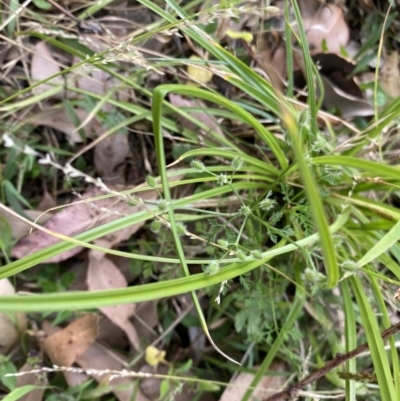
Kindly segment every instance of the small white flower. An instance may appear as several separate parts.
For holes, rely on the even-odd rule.
[[[3,138],[3,142],[5,147],[13,147],[15,144],[11,136],[5,133],[2,137]]]

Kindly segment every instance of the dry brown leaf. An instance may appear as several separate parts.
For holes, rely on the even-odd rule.
[[[140,388],[147,397],[154,401],[160,399],[160,388],[163,378],[149,377],[141,380]],[[179,392],[175,392],[173,395],[173,401],[193,401],[193,391],[187,383],[184,383]],[[140,372],[144,374],[148,373],[149,374],[168,375],[168,367],[164,365],[158,365],[157,369],[147,364],[141,367]],[[198,399],[198,401],[214,401],[215,399],[214,395],[208,392],[209,393],[203,393]],[[186,375],[189,377],[194,377],[190,372]]]
[[[261,37],[257,42],[257,47],[256,51],[251,45],[244,44],[247,53],[254,59],[261,70],[264,71],[272,85],[275,89],[281,93],[284,91],[284,79],[286,75],[286,54],[284,45],[280,39],[276,35],[270,34],[275,40],[274,45],[270,44],[266,37]]]
[[[130,206],[125,199],[117,198],[113,197],[90,202],[76,203],[67,207],[55,215],[45,224],[45,228],[57,233],[72,237],[87,230],[115,220],[127,215],[131,215],[140,211],[141,206]],[[36,230],[30,235],[22,239],[14,248],[11,253],[13,257],[20,258],[29,255],[53,244],[59,242],[58,238],[40,230]],[[110,248],[129,238],[146,223],[143,221],[112,233],[94,241],[99,246]],[[81,251],[83,247],[77,247],[47,260],[47,262],[56,263],[67,259],[75,255]],[[153,190],[140,192],[141,200],[158,199],[158,193]],[[89,191],[81,197],[88,199],[104,193],[99,190],[95,189]],[[183,176],[172,177],[170,181],[179,181]],[[122,191],[131,187],[119,187],[118,190]]]
[[[42,41],[37,43],[34,49],[34,53],[32,57],[31,64],[31,77],[34,83],[35,83],[48,78],[53,75],[59,73],[61,69],[54,58],[51,52],[46,43]],[[62,77],[58,76],[59,77],[54,78],[48,82],[41,85],[33,89],[36,94],[44,92],[53,88],[56,86],[61,86],[60,92],[63,92],[63,87],[65,83]]]
[[[41,346],[49,357],[53,364],[60,366],[67,367],[71,366],[81,354],[83,354],[88,347],[95,342],[98,335],[98,316],[91,314],[87,314],[71,323],[66,327],[49,336],[41,342]],[[48,333],[54,330],[47,325],[43,325],[44,331]]]
[[[128,286],[125,278],[115,265],[108,259],[101,254],[99,258],[92,250],[89,254],[89,263],[87,281],[89,291],[94,290],[122,288]],[[99,308],[105,316],[107,316],[111,321],[125,332],[130,342],[136,351],[140,351],[139,337],[132,323],[130,322],[129,317],[133,315],[135,311],[135,304],[124,304],[120,305]]]
[[[99,334],[98,341],[105,344],[109,347],[116,350],[126,350],[129,346],[129,342],[123,330],[110,321],[106,316],[100,315],[99,320]]]
[[[124,199],[107,198],[93,202],[89,202],[77,203],[67,207],[55,215],[43,226],[52,231],[72,237],[97,226],[117,219],[124,215],[133,214],[141,208],[129,206]],[[11,255],[19,259],[60,241],[59,239],[40,230],[36,230],[31,234],[20,241],[14,248]],[[96,241],[110,247],[128,238],[144,224],[144,222],[126,228],[105,236],[102,241],[98,240]],[[78,247],[53,257],[47,261],[55,263],[68,259],[81,251],[82,247]],[[90,190],[82,197],[87,198],[98,196],[103,193],[98,190]],[[154,191],[147,191],[142,193],[141,198],[148,199],[157,196]]]
[[[160,398],[160,387],[162,380],[162,378],[150,377],[141,380],[140,387],[144,394],[152,400],[156,400]],[[158,365],[156,369],[152,366],[146,364],[140,368],[140,372],[146,374],[146,373],[153,374],[155,373],[161,375],[167,375],[168,371],[168,367],[164,365]]]
[[[77,362],[82,368],[87,370],[92,369],[107,369],[119,371],[126,369],[124,365],[121,357],[117,357],[110,351],[106,349],[98,343],[96,342],[85,351],[77,360]],[[110,385],[114,388],[113,392],[119,401],[131,401],[134,388],[134,383],[135,379],[131,377],[115,377],[110,381]],[[146,397],[145,397],[140,389],[137,390],[135,401],[151,401]],[[99,382],[106,383],[108,382],[107,375],[98,376],[93,374],[93,378]],[[129,386],[125,389],[120,389],[121,385]]]
[[[352,76],[354,70],[356,65],[340,56],[329,53],[321,53],[313,56],[312,59],[317,66],[320,73],[326,77],[337,87],[348,94],[359,98],[363,98],[363,93]]]
[[[27,318],[25,313],[6,313],[0,312],[0,354],[5,355],[18,341],[22,332],[26,330],[27,326]],[[7,278],[0,280],[0,295],[12,295],[16,292],[10,281]]]
[[[107,137],[97,144],[94,151],[94,164],[99,175],[105,184],[125,184],[125,177],[124,173],[125,165],[124,161],[129,157],[130,153],[128,139],[126,134],[118,134],[118,133]]]
[[[369,116],[374,114],[373,106],[366,100],[362,96],[362,92],[352,78],[347,77],[354,70],[354,65],[338,56],[333,54],[319,54],[312,57],[320,69],[320,75],[324,88],[324,95],[323,104],[325,108],[335,108],[339,110],[343,119],[359,116]],[[293,54],[294,60],[304,76],[306,75],[304,63],[301,52],[295,51]],[[351,93],[360,95],[355,97]],[[323,75],[328,73],[329,76]]]
[[[136,309],[134,323],[137,332],[139,337],[146,340],[146,345],[150,343],[155,340],[157,336],[153,328],[157,325],[159,321],[157,308],[158,300],[153,300],[137,304]]]
[[[332,4],[320,5],[313,16],[312,13],[315,7],[315,2],[302,1],[304,5],[310,4],[311,10],[306,14],[311,14],[312,17],[304,17],[307,7],[302,7],[303,18],[303,22],[311,54],[321,53],[326,45],[329,52],[332,53],[340,54],[341,48],[346,46],[349,40],[349,29],[345,21],[342,9],[336,5]],[[323,46],[323,42],[325,42],[325,46]]]
[[[212,131],[221,137],[225,136],[222,130],[217,122],[205,112],[190,112],[190,115],[208,127],[208,131]],[[176,94],[170,93],[169,98],[170,102],[175,106],[180,108],[191,107],[197,107],[204,108],[204,110],[208,110],[206,104],[200,100],[196,100],[196,101],[188,99]],[[195,131],[199,129],[198,126],[182,116],[178,115],[177,118],[181,125],[186,129]]]
[[[57,206],[57,202],[56,201],[50,193],[46,190],[45,189],[41,200],[37,206],[37,210],[44,212],[48,210]]]
[[[28,119],[29,123],[31,124],[44,126],[52,128],[62,132],[67,136],[71,143],[81,143],[83,140],[78,131],[76,125],[72,122],[70,117],[66,110],[67,109],[52,109],[44,112],[36,113]],[[87,139],[101,134],[104,130],[96,117],[90,120],[82,129]],[[83,109],[77,107],[74,111],[77,118],[81,123],[87,119],[88,113]]]
[[[33,367],[30,364],[26,363],[17,371],[24,374],[17,376],[17,382],[16,387],[22,387],[28,385],[33,385],[37,387],[35,390],[31,391],[27,394],[19,398],[18,401],[42,401],[45,390],[44,383],[40,379],[37,373],[24,373],[32,371]]]
[[[357,116],[369,116],[374,114],[374,109],[372,105],[364,99],[353,96],[346,93],[333,84],[327,77],[321,75],[321,79],[324,85],[324,99],[323,103],[326,108],[330,108],[335,107],[339,109],[343,118],[349,118]]]
[[[26,223],[22,221],[17,217],[9,213],[5,209],[0,209],[0,219],[3,218],[6,220],[10,227],[12,236],[14,239],[19,240],[24,237],[30,232],[31,226]],[[44,214],[40,211],[32,210],[24,210],[24,213],[34,222],[38,217],[37,223],[42,224],[46,223],[53,215],[52,213],[48,213]]]
[[[231,381],[232,386],[227,387],[223,393],[219,401],[240,401],[244,395],[254,378],[254,374],[241,372],[232,383]],[[284,375],[280,376],[268,376],[264,375],[253,393],[253,397],[256,397],[261,400],[274,394],[280,391],[281,387],[285,384],[286,378]],[[273,363],[269,370],[276,372],[284,372],[286,367],[281,363]]]
[[[77,82],[77,86],[82,90],[93,93],[103,95],[109,90],[107,82],[110,78],[110,75],[105,72],[101,70],[90,70],[90,76],[81,76]]]
[[[130,96],[129,88],[121,87],[120,80],[105,72],[99,69],[94,68],[89,70],[80,71],[80,76],[76,83],[77,86],[82,90],[100,95],[104,95],[114,88],[118,86],[118,91],[115,93],[119,100],[124,101],[128,101]],[[112,105],[107,102],[103,104],[102,109],[104,111],[109,111],[112,109]],[[74,59],[74,63],[78,63],[82,61],[82,60],[76,57]],[[87,47],[91,47],[89,43]],[[92,49],[97,52],[99,49],[96,50]]]
[[[397,51],[394,51],[386,57],[383,65],[379,72],[379,82],[381,87],[386,94],[391,98],[396,98],[400,96],[400,82],[399,59],[399,55]]]

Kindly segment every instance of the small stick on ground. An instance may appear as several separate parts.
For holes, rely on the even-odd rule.
[[[345,354],[337,354],[335,358],[328,362],[321,368],[311,374],[286,390],[275,394],[269,397],[262,400],[263,401],[279,401],[291,399],[295,397],[300,389],[305,386],[316,381],[317,380],[322,377],[330,371],[350,359],[355,357],[368,349],[368,345],[369,344],[365,343],[351,351]],[[382,339],[384,340],[391,336],[400,331],[400,322],[399,322],[381,333]]]

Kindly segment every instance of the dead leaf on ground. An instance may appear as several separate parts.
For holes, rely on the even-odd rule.
[[[7,354],[10,349],[18,342],[21,335],[27,328],[27,318],[25,313],[9,313],[11,312],[6,313],[0,312],[0,354],[3,355]],[[13,286],[7,278],[0,280],[0,295],[11,295],[15,294],[15,290]]]
[[[96,201],[77,203],[67,207],[55,215],[43,226],[54,232],[73,237],[87,230],[117,219],[122,216],[132,214],[140,210],[139,206],[135,207],[129,206],[124,199],[109,198]],[[59,242],[58,238],[39,230],[37,230],[20,241],[19,241],[12,251],[12,257],[21,258],[31,254],[44,248]],[[143,222],[128,227],[103,237],[102,241],[99,240],[95,243],[100,243],[111,246],[128,238],[140,228],[145,223]],[[81,251],[82,247],[75,248],[51,258],[47,262],[56,263],[65,260],[75,255]],[[88,191],[82,198],[89,198],[97,196],[104,193],[97,189]],[[146,191],[141,194],[142,199],[149,199],[157,196],[155,191]]]
[[[150,377],[148,378],[142,379],[140,383],[140,387],[144,394],[152,400],[157,400],[160,396],[160,389],[162,378]],[[145,365],[140,368],[140,372],[143,373],[166,375],[168,372],[168,367],[164,365],[159,365],[155,370],[153,366]]]
[[[374,109],[370,102],[369,102],[362,97],[362,93],[358,86],[353,79],[347,76],[354,70],[354,65],[340,57],[333,54],[321,54],[316,55],[312,57],[320,69],[320,75],[324,88],[324,95],[323,104],[326,109],[334,108],[340,111],[341,117],[345,119],[357,116],[369,116],[374,114]],[[293,51],[293,57],[301,71],[300,80],[303,80],[303,83],[296,82],[297,87],[301,87],[305,83],[304,76],[306,75],[304,63],[301,52]]]
[[[77,130],[77,126],[73,122],[70,117],[65,108],[61,109],[52,109],[41,112],[37,112],[26,120],[31,124],[53,128],[65,134],[68,138],[70,142],[77,143],[82,143],[83,139]],[[87,138],[91,138],[101,134],[104,130],[96,117],[87,122],[82,129],[86,137]],[[87,119],[88,113],[83,109],[77,107],[74,111],[76,116],[80,123],[81,123]]]
[[[254,379],[255,375],[251,373],[243,373],[238,374],[229,387],[226,388],[219,401],[240,401],[251,384],[252,380]],[[285,384],[287,377],[283,375],[269,376],[264,375],[253,393],[253,397],[256,397],[261,400],[274,394],[280,391],[281,387]],[[271,371],[280,373],[285,372],[285,366],[281,363],[273,363],[269,370]],[[253,368],[257,370],[257,367]]]
[[[17,377],[16,387],[21,387],[29,385],[33,385],[37,387],[37,388],[31,391],[27,394],[19,398],[18,397],[18,401],[42,401],[45,390],[44,385],[47,384],[42,381],[37,373],[26,373],[24,372],[30,372],[34,367],[26,362],[19,370],[18,373],[25,373]]]
[[[100,315],[99,318],[99,334],[98,341],[104,344],[106,344],[113,349],[120,350],[120,351],[128,349],[129,345],[129,342],[123,330],[108,319],[106,316]]]
[[[399,55],[397,51],[394,51],[386,57],[383,65],[379,72],[379,82],[381,87],[386,94],[392,99],[396,98],[400,96],[400,80],[399,59]]]
[[[303,24],[306,32],[307,39],[310,49],[311,54],[315,54],[323,52],[325,47],[327,48],[328,52],[333,53],[340,54],[341,48],[346,46],[349,40],[350,34],[349,29],[345,20],[342,9],[336,5],[332,4],[328,4],[324,5],[320,4],[316,12],[310,17],[304,17],[305,10],[307,10],[308,3],[312,9],[308,14],[312,14],[315,7],[315,2],[311,1],[302,1]]]
[[[327,78],[322,75],[321,74],[321,78],[324,86],[324,98],[323,103],[326,108],[330,108],[335,107],[339,109],[342,117],[346,119],[357,116],[369,116],[374,114],[374,109],[372,105],[365,99],[356,97],[348,94],[337,87]]]
[[[125,288],[127,285],[126,279],[114,264],[107,258],[102,255],[98,258],[92,251],[89,254],[89,263],[87,281],[89,291],[120,288]],[[135,311],[135,304],[123,304],[119,305],[99,308],[105,316],[106,316],[115,324],[125,332],[130,342],[136,351],[140,351],[140,347],[139,338],[133,325],[128,318],[133,315]]]
[[[103,96],[113,89],[118,87],[118,91],[115,92],[115,96],[121,101],[128,101],[130,96],[130,92],[129,88],[121,87],[121,83],[120,80],[96,67],[92,67],[91,69],[81,70],[76,83],[77,87],[81,90]],[[107,102],[103,104],[102,110],[106,112],[111,111],[113,106]],[[76,64],[83,61],[75,56],[74,63]]]
[[[106,185],[112,184],[116,185],[125,183],[125,176],[124,171],[126,166],[125,161],[129,157],[130,152],[127,134],[117,133],[107,137],[97,144],[94,151],[94,164],[99,175]]]
[[[146,340],[146,345],[149,344],[156,339],[157,335],[153,328],[159,323],[157,307],[159,300],[149,301],[140,303],[136,305],[136,310],[133,323],[135,327],[139,337]]]
[[[66,327],[49,336],[41,342],[41,346],[49,357],[53,364],[59,366],[68,367],[72,365],[80,355],[84,353],[89,346],[94,343],[98,335],[98,316],[91,314],[87,314],[76,320],[71,323]],[[50,333],[55,330],[48,324],[44,324],[43,329],[46,333]]]
[[[351,75],[355,69],[356,65],[342,57],[331,53],[321,53],[313,56],[312,59],[317,66],[320,74],[324,75],[326,77],[337,87],[348,94],[359,98],[363,98],[363,93]]]
[[[0,219],[3,218],[6,220],[10,227],[12,236],[17,241],[29,234],[30,231],[32,227],[23,221],[22,221],[17,217],[9,213],[5,209],[0,209]],[[24,213],[34,222],[38,217],[37,224],[45,224],[53,215],[52,213],[48,213],[44,214],[38,210],[24,210]]]
[[[214,132],[217,136],[225,137],[225,136],[220,126],[216,121],[214,117],[209,116],[206,112],[199,112],[188,112],[191,116],[199,121],[203,124],[208,128],[205,134],[209,139],[211,138],[210,131]],[[181,96],[176,94],[170,93],[169,98],[171,104],[182,109],[186,107],[195,108],[201,108],[207,110],[206,104],[200,100],[194,100],[186,99]],[[200,128],[194,123],[184,117],[177,115],[177,120],[182,126],[182,127],[196,132]]]
[[[50,193],[45,189],[41,200],[37,206],[36,210],[44,212],[48,210],[57,206],[57,202],[56,201]],[[49,218],[51,216],[50,214]]]
[[[34,53],[32,57],[31,64],[31,77],[34,83],[44,80],[60,72],[61,68],[60,67],[54,58],[48,46],[45,42],[42,41],[37,43],[34,49]],[[35,95],[49,90],[56,86],[60,86],[60,92],[57,93],[57,97],[58,96],[62,95],[63,87],[65,84],[63,77],[58,76],[46,83],[42,84],[34,89]]]
[[[281,93],[283,93],[284,87],[284,79],[286,75],[286,53],[283,42],[280,37],[272,33],[269,35],[262,35],[257,41],[257,47],[256,49],[252,46],[244,42],[243,44],[247,52],[256,62],[258,66],[267,76],[267,78],[275,89]],[[269,43],[274,39],[275,43]]]
[[[106,370],[107,369],[118,371],[125,369],[125,366],[122,362],[122,357],[118,357],[111,351],[96,342],[85,351],[76,361],[82,368],[87,370],[94,369]],[[113,392],[119,401],[131,401],[136,379],[131,377],[114,377],[109,383],[109,375],[91,375],[95,380],[101,383],[110,384]],[[135,401],[150,401],[142,392],[139,388],[136,394]],[[120,388],[123,386],[127,388]]]
[[[148,378],[142,379],[140,384],[140,388],[147,397],[154,401],[160,400],[160,388],[163,378],[149,377]],[[193,396],[193,391],[188,383],[183,382],[181,389],[177,392],[173,392],[173,401],[192,401],[194,397]],[[149,374],[168,375],[168,367],[164,365],[158,365],[156,371],[153,366],[146,364],[140,368],[140,372],[144,374]],[[215,398],[213,394],[209,392],[204,392],[198,399],[198,401],[215,401]],[[172,387],[178,386],[176,382],[171,381]],[[189,373],[185,375],[193,378],[193,374]]]

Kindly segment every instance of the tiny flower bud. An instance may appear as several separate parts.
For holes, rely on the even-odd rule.
[[[186,235],[187,229],[186,225],[182,224],[184,223],[179,222],[176,224],[176,228],[178,232],[178,234],[179,236]]]
[[[244,261],[246,257],[246,255],[240,250],[239,249],[236,253],[237,257],[241,260]]]
[[[199,160],[192,160],[190,164],[196,171],[200,172],[205,171],[205,167],[204,163]]]
[[[214,275],[218,273],[220,269],[220,266],[218,262],[216,261],[212,261],[211,263],[206,266],[203,267],[203,271],[208,275],[210,276]]]
[[[162,226],[162,224],[159,220],[155,220],[151,223],[151,227],[150,228],[153,233],[158,233],[160,230]]]
[[[228,181],[227,177],[225,173],[221,173],[218,178],[217,181],[217,185],[222,186],[227,184],[228,182]]]
[[[220,238],[217,242],[221,247],[226,248],[228,247],[229,243],[228,241],[221,239]]]
[[[167,211],[168,205],[168,201],[164,200],[166,199],[161,199],[159,202],[158,207],[160,211],[165,212]]]
[[[256,259],[262,259],[262,253],[258,250],[254,250],[250,252],[252,257]]]
[[[242,157],[240,156],[238,156],[234,158],[231,164],[232,167],[234,171],[237,171],[241,169],[244,163]]]
[[[147,175],[146,181],[148,186],[152,188],[155,188],[157,184],[156,181],[154,177],[149,175],[148,177]]]

